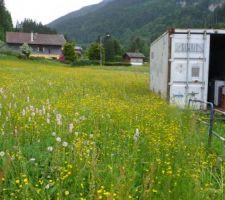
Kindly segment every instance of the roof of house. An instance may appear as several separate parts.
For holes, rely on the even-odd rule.
[[[30,33],[18,32],[6,32],[6,43],[15,44],[24,44],[22,43],[41,45],[55,45],[60,46],[64,45],[66,41],[63,35],[49,34]]]
[[[131,58],[145,58],[145,57],[142,53],[132,52],[126,52],[124,56],[127,56]]]

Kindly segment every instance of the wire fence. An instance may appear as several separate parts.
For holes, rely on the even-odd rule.
[[[196,100],[190,99],[188,105],[189,108],[193,108],[194,109],[199,111],[197,112],[204,111],[205,116],[202,117],[198,119],[199,122],[207,126],[208,128],[208,146],[211,147],[213,138],[217,139],[218,141],[222,143],[223,149],[223,154],[225,157],[225,112],[219,110],[214,107],[213,103],[209,102],[205,102],[200,100]]]

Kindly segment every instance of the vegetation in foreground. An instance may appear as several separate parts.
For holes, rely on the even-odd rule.
[[[193,114],[187,111],[182,111],[172,107],[148,90],[148,69],[144,67],[140,68],[111,68],[107,67],[103,68],[70,68],[49,63],[23,61],[6,57],[0,57],[0,199],[91,199],[183,199],[224,199],[224,162],[218,155],[207,152],[206,147],[207,139],[205,133],[205,128],[198,125]]]

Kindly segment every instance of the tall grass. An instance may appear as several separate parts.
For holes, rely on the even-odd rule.
[[[64,199],[162,199],[197,199],[224,199],[224,162],[217,154],[208,152],[206,148],[207,140],[204,127],[200,127],[194,114],[189,111],[182,110],[172,107],[148,90],[148,68],[142,68],[91,68],[69,68],[49,63],[28,62],[9,58],[0,59],[0,195],[0,199]]]

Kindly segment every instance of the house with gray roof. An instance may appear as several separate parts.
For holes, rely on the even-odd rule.
[[[6,43],[8,47],[9,48],[13,50],[19,50],[20,46],[26,43],[32,48],[33,52],[32,51],[32,56],[58,58],[62,53],[62,48],[66,42],[66,41],[63,35],[51,34],[28,33],[21,32],[6,32]]]

